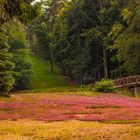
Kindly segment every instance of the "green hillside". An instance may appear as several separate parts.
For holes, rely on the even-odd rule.
[[[32,90],[38,91],[51,90],[57,90],[70,88],[72,85],[68,77],[63,76],[57,66],[54,66],[54,72],[52,73],[50,69],[49,63],[46,61],[40,58],[39,57],[32,54],[29,54],[28,59],[32,65],[32,73],[33,71],[32,80]]]

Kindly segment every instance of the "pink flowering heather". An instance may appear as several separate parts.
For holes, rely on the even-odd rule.
[[[9,120],[28,119],[46,121],[58,121],[74,119],[78,120],[93,121],[99,121],[120,120],[140,120],[140,100],[138,99],[131,98],[113,94],[106,94],[101,96],[91,97],[68,95],[42,95],[41,99],[38,95],[33,95],[29,94],[31,95],[15,95],[11,98],[13,99],[5,100],[6,101],[2,100],[0,102],[0,120]]]

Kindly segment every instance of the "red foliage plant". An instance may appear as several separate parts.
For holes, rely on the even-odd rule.
[[[49,95],[44,95],[43,98],[34,99],[33,100],[31,95],[27,95],[25,96],[29,96],[30,100],[26,100],[22,95],[17,95],[23,100],[19,99],[15,99],[8,101],[0,101],[0,120],[9,120],[28,119],[46,121],[60,121],[74,119],[78,120],[91,121],[106,121],[113,120],[111,121],[118,120],[139,120],[140,118],[140,100],[132,98],[117,95],[111,94],[107,94],[102,96],[92,97],[78,96],[70,95],[72,96],[57,95],[53,96]]]

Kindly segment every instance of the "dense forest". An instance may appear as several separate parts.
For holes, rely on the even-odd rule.
[[[53,70],[53,64],[56,63],[61,67],[63,74],[64,74],[81,83],[93,82],[97,80],[101,80],[103,78],[113,78],[130,75],[135,75],[140,73],[140,6],[140,1],[138,0],[133,1],[129,0],[74,0],[70,1],[54,0],[46,4],[42,15],[31,23],[28,27],[30,35],[30,39],[32,50],[35,54],[40,56],[45,59],[50,61],[52,72]]]
[[[140,74],[140,0],[60,0],[47,0],[40,3],[32,3],[32,0],[28,2],[24,1],[13,1],[7,0],[0,2],[0,76],[0,91],[4,94],[11,90],[29,89],[31,86],[31,77],[32,75],[31,64],[27,61],[26,56],[31,52],[41,57],[50,63],[50,70],[54,72],[54,64],[61,68],[62,74],[67,76],[76,81],[80,84],[91,83],[98,81],[104,78],[107,79],[112,79],[124,76]]]

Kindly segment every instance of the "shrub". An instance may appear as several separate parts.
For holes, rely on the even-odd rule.
[[[113,81],[109,79],[103,79],[100,81],[95,83],[95,87],[94,85],[95,91],[100,92],[115,92],[115,88],[113,84]]]
[[[94,85],[92,84],[84,85],[83,83],[80,87],[80,91],[94,91]]]

